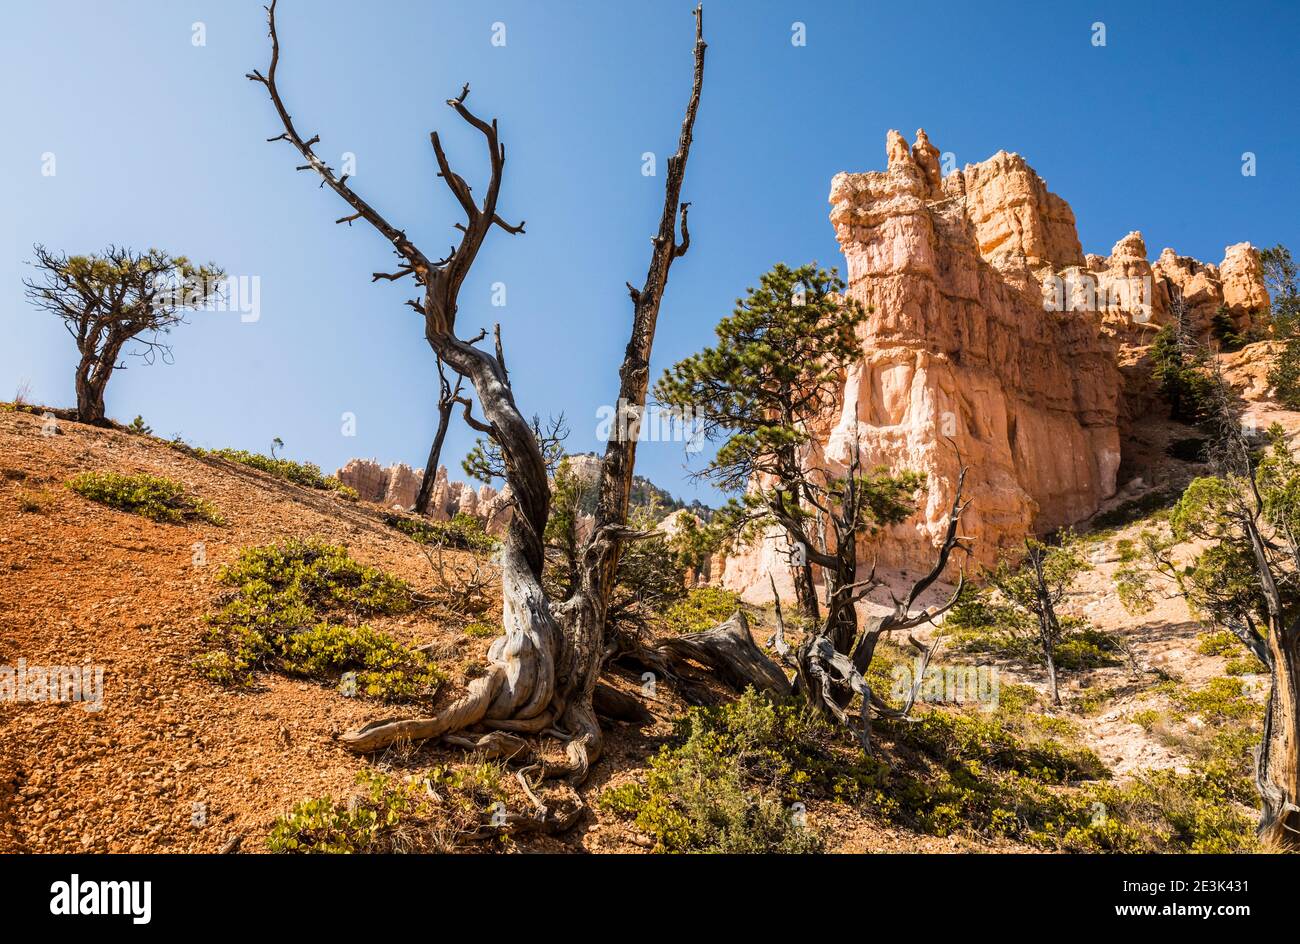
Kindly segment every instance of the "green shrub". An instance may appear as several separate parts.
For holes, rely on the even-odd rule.
[[[736,594],[717,587],[700,587],[690,589],[682,599],[672,604],[664,611],[663,616],[668,628],[675,633],[688,633],[708,630],[727,620],[740,606],[739,598]]]
[[[423,544],[480,552],[492,552],[499,546],[499,542],[485,531],[482,523],[476,517],[460,512],[447,522],[436,522],[413,516],[390,513],[384,516],[385,523]]]
[[[1092,751],[1062,742],[1058,737],[1062,732],[1054,717],[1024,714],[1014,719],[1002,711],[985,714],[969,714],[931,709],[904,723],[893,725],[891,730],[897,742],[922,751],[939,762],[975,763],[1042,782],[1055,784],[1109,776],[1106,768]]]
[[[1262,713],[1260,706],[1249,698],[1241,678],[1214,677],[1199,688],[1192,689],[1175,682],[1163,682],[1158,688],[1166,693],[1176,707],[1179,715],[1196,714],[1207,722],[1221,722],[1231,720],[1243,720]]]
[[[1235,676],[1260,674],[1267,671],[1267,667],[1256,657],[1251,652],[1247,654],[1229,659],[1225,665],[1225,671],[1228,675]]]
[[[464,629],[465,634],[473,638],[494,638],[500,635],[504,632],[503,628],[498,624],[483,620],[468,623]]]
[[[947,613],[941,631],[957,652],[982,653],[1027,663],[1040,663],[1043,658],[1036,628],[1023,614],[1008,606],[995,602],[988,593],[977,591],[965,596]],[[1119,640],[1074,616],[1061,616],[1062,635],[1055,647],[1054,658],[1058,670],[1079,670],[1119,664],[1121,651]]]
[[[1076,851],[1231,853],[1258,851],[1252,806],[1258,801],[1251,776],[1253,747],[1258,737],[1249,727],[1237,726],[1216,733],[1191,772],[1164,770],[1139,773],[1128,783],[1094,785],[1080,799],[1093,813],[1059,829],[1052,838],[1061,847]]]
[[[88,499],[118,510],[139,514],[152,520],[167,523],[183,523],[194,519],[214,524],[225,523],[213,505],[203,500],[186,494],[184,486],[175,480],[145,474],[125,475],[108,472],[85,472],[74,477],[68,484],[73,491]]]
[[[288,815],[277,818],[265,843],[272,853],[388,853],[449,851],[478,828],[491,804],[504,802],[501,767],[485,763],[463,768],[437,767],[422,776],[402,779],[390,774],[364,769],[357,773],[358,792],[349,798],[317,797],[296,804]]]
[[[832,758],[815,745],[826,730],[817,719],[793,703],[776,704],[750,690],[733,703],[714,708],[692,708],[678,726],[674,745],[662,749],[652,760],[644,784],[631,783],[606,791],[599,802],[603,809],[631,819],[656,841],[656,851],[743,853],[777,852],[792,853],[820,851],[820,836],[798,823],[790,804],[812,796],[815,782],[833,776]]]
[[[1147,731],[1149,731],[1162,720],[1163,716],[1161,712],[1155,709],[1148,708],[1139,711],[1133,714],[1130,718],[1132,722],[1137,724]]]
[[[410,700],[431,695],[443,677],[429,656],[399,644],[388,635],[355,621],[368,616],[402,614],[414,606],[410,589],[400,580],[354,561],[343,547],[316,542],[291,541],[286,544],[244,549],[235,562],[219,571],[218,580],[232,590],[220,610],[209,617],[210,637],[220,648],[199,658],[195,666],[210,679],[222,684],[249,683],[255,668],[274,668],[296,675],[322,679],[339,672],[354,671],[355,692],[391,700]]]
[[[197,454],[219,458],[249,466],[283,480],[314,489],[335,491],[348,500],[356,500],[358,496],[356,491],[332,476],[324,476],[318,466],[309,462],[301,463],[286,459],[269,457],[244,450],[223,448],[214,450],[194,449]]]
[[[137,415],[134,419],[131,424],[125,427],[125,431],[134,434],[147,436],[152,434],[153,430],[143,420],[142,415]]]
[[[1235,653],[1242,648],[1242,644],[1235,635],[1226,630],[1222,630],[1203,634],[1198,637],[1197,652],[1202,655],[1223,656]]]

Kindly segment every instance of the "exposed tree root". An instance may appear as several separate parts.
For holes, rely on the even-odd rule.
[[[737,610],[727,621],[709,630],[660,640],[655,648],[668,663],[679,666],[688,660],[708,668],[727,686],[739,692],[748,687],[778,695],[788,695],[792,688],[784,672],[754,642],[747,619],[742,611]]]

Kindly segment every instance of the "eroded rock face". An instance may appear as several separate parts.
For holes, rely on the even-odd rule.
[[[1145,347],[1169,316],[1170,282],[1183,290],[1201,331],[1219,304],[1227,304],[1240,325],[1249,325],[1252,310],[1268,306],[1257,254],[1247,243],[1229,247],[1222,266],[1204,265],[1166,251],[1153,266],[1139,232],[1121,238],[1109,257],[1083,256],[1072,209],[1017,155],[1004,152],[939,179],[938,150],[921,131],[910,149],[898,132],[888,133],[886,171],[836,175],[831,184],[831,220],[847,262],[848,293],[869,308],[860,360],[847,372],[840,410],[817,431],[808,463],[842,473],[857,442],[864,466],[924,473],[929,484],[919,514],[862,547],[862,561],[900,572],[927,570],[946,523],[961,466],[968,468],[964,495],[972,501],[961,526],[976,564],[989,564],[1021,545],[1026,534],[1045,532],[1086,519],[1116,490],[1124,381],[1119,368],[1122,351]],[[727,561],[721,582],[755,600],[770,598],[769,570],[784,596],[790,585],[783,538],[774,534]]]
[[[388,488],[388,471],[375,460],[351,459],[334,474],[340,482],[356,490],[361,501],[382,502]]]
[[[498,491],[487,483],[478,487],[462,482],[450,482],[446,466],[440,466],[437,471],[431,497],[429,516],[434,521],[446,521],[458,514],[468,514],[479,519],[487,532],[497,537],[504,535],[513,507],[509,486]],[[360,499],[410,511],[415,503],[424,474],[401,462],[385,468],[374,460],[352,459],[336,473],[340,481],[356,489]]]

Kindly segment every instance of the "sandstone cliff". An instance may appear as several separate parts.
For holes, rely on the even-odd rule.
[[[433,520],[444,521],[462,513],[478,518],[489,533],[498,536],[504,534],[512,506],[508,486],[499,491],[486,483],[477,487],[467,483],[449,480],[446,466],[440,466],[437,471],[431,499],[430,516]],[[337,479],[355,489],[361,499],[408,511],[414,506],[424,474],[402,463],[384,467],[374,460],[352,459],[336,472]]]
[[[831,220],[847,263],[847,291],[872,312],[861,332],[862,358],[846,375],[840,410],[818,430],[807,462],[839,473],[858,441],[865,465],[924,472],[929,484],[920,513],[863,548],[865,562],[878,555],[881,568],[913,572],[929,565],[963,464],[968,467],[966,495],[972,502],[962,521],[976,564],[989,564],[1025,537],[1086,519],[1117,489],[1122,426],[1144,403],[1142,358],[1157,328],[1170,319],[1170,286],[1183,291],[1196,329],[1204,332],[1219,305],[1226,305],[1240,328],[1268,305],[1257,254],[1246,242],[1228,247],[1221,265],[1205,264],[1164,251],[1153,266],[1139,232],[1118,241],[1109,257],[1083,255],[1072,210],[1019,155],[1004,153],[940,177],[938,151],[921,130],[911,148],[898,132],[888,133],[886,171],[836,175],[831,184]],[[766,598],[768,570],[790,587],[783,540],[775,534],[727,561],[721,582],[755,600]],[[1136,388],[1129,403],[1126,381]]]

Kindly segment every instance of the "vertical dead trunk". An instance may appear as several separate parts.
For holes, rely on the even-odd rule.
[[[432,262],[398,229],[381,216],[313,151],[319,137],[301,138],[275,84],[280,51],[273,0],[267,11],[272,50],[268,73],[253,71],[247,77],[266,86],[285,132],[273,140],[287,140],[307,162],[298,168],[313,171],[355,211],[336,222],[363,219],[389,240],[403,264],[395,273],[374,276],[393,281],[410,276],[424,289],[422,298],[407,303],[424,317],[426,339],[439,360],[473,383],[484,419],[473,418],[466,399],[465,420],[472,428],[489,436],[499,445],[515,507],[501,554],[504,634],[489,649],[489,671],[471,684],[466,694],[435,717],[377,722],[341,736],[342,743],[359,752],[375,750],[399,740],[436,737],[476,724],[513,732],[557,731],[566,740],[567,772],[580,781],[600,751],[601,738],[592,703],[596,682],[607,655],[606,614],[622,541],[630,536],[626,524],[635,458],[635,439],[619,438],[617,423],[602,463],[594,532],[580,554],[579,588],[566,599],[552,604],[542,589],[543,541],[552,494],[539,439],[514,400],[498,335],[495,355],[475,346],[487,332],[468,342],[456,333],[457,293],[491,227],[522,234],[524,224],[508,225],[496,210],[505,158],[496,123],[482,120],[466,107],[469,86],[447,104],[485,137],[492,171],[480,204],[463,178],[451,169],[436,131],[430,137],[440,174],[465,213],[460,244],[444,259]],[[688,251],[687,204],[679,201],[702,85],[705,48],[701,9],[697,7],[693,84],[676,153],[668,158],[664,206],[644,287],[629,287],[634,309],[632,331],[620,372],[619,403],[640,415],[645,406],[650,358],[660,305],[672,261]],[[679,213],[682,239],[676,238]]]
[[[1272,687],[1267,705],[1262,740],[1258,753],[1256,779],[1261,798],[1261,814],[1257,835],[1266,843],[1280,849],[1295,849],[1300,846],[1300,734],[1297,705],[1300,694],[1300,656],[1295,633],[1282,630],[1270,633],[1268,643],[1272,659]]]
[[[450,421],[451,414],[461,390],[463,376],[458,375],[456,387],[452,389],[440,364],[439,369],[440,393],[438,403],[438,424],[426,463],[424,474],[414,508],[417,514],[428,515],[434,486],[439,465],[441,452]]]
[[[801,563],[796,563],[792,569],[796,598],[796,603],[800,614],[809,621],[814,623],[819,620],[820,612],[817,597],[812,562],[805,560]]]

